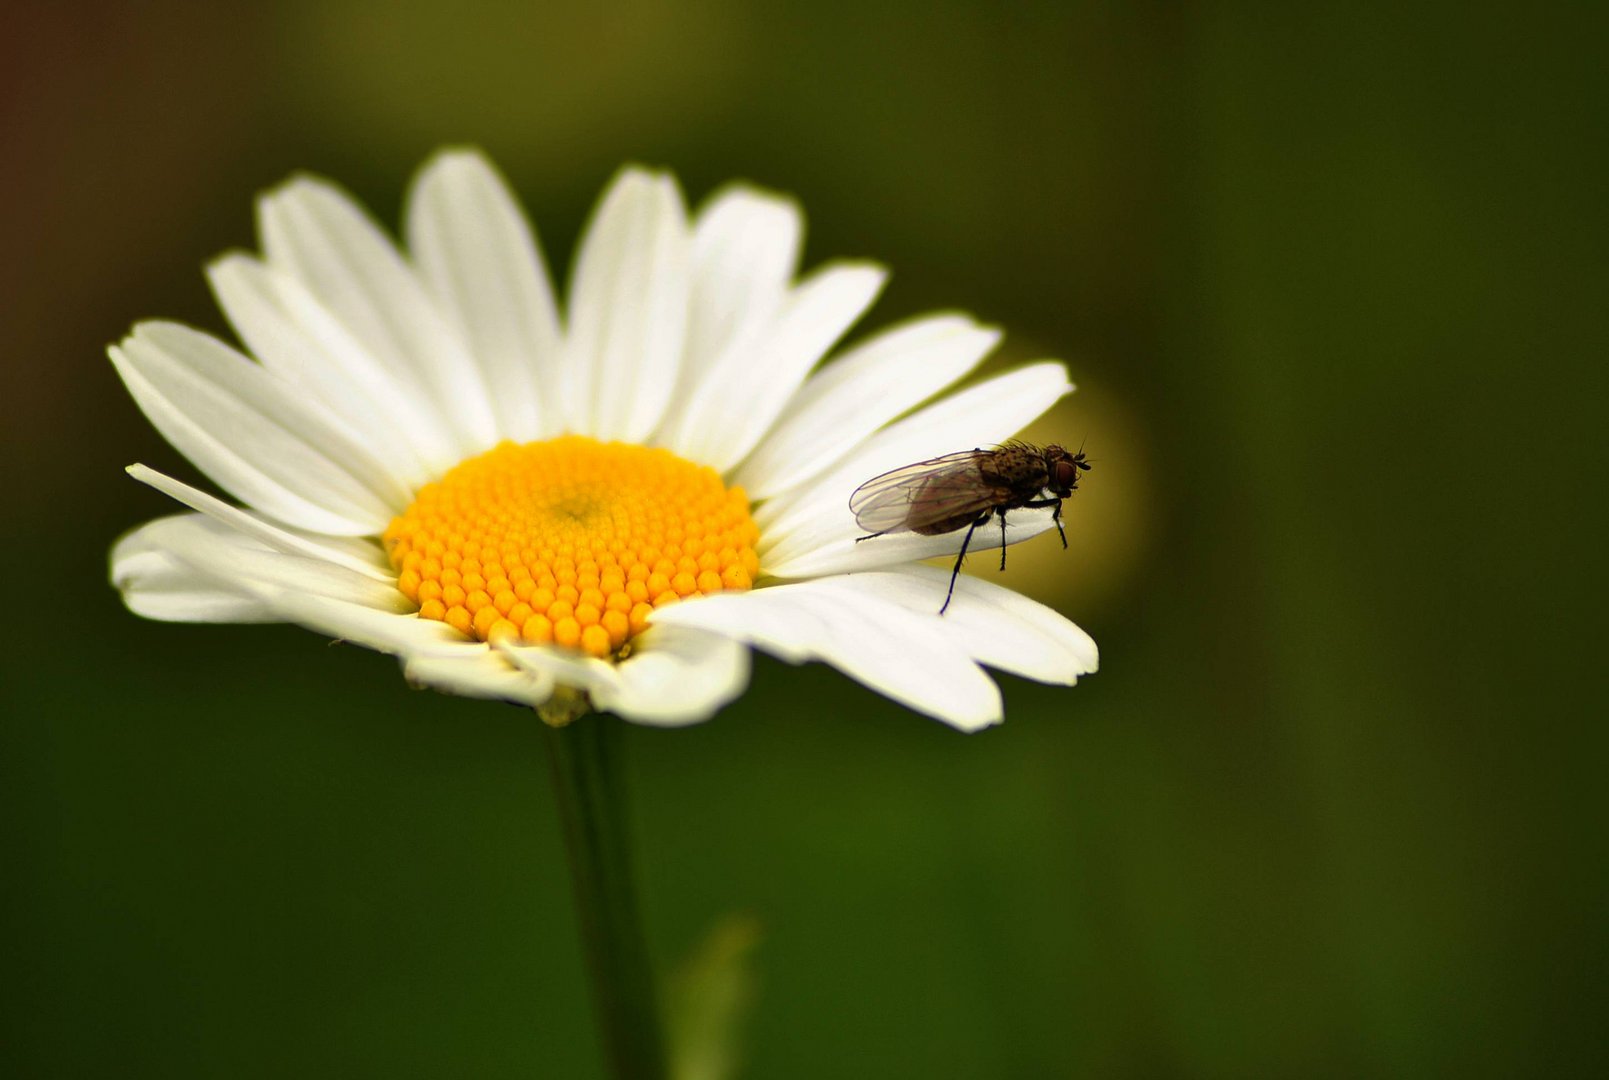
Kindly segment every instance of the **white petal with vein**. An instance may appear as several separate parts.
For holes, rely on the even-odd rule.
[[[176,558],[159,544],[160,531],[153,537],[152,528],[174,519],[168,518],[149,523],[119,539],[110,556],[110,577],[129,609],[142,617],[166,621],[205,623],[257,623],[282,621],[278,615],[258,600]]]
[[[673,423],[662,433],[662,440],[682,455],[724,471],[737,464],[765,434],[809,372],[875,299],[886,278],[886,271],[870,264],[842,264],[822,269],[791,291],[774,318],[752,327],[731,342],[691,394]]]
[[[937,615],[949,586],[950,570],[913,564],[889,571],[851,574],[823,580],[823,587],[880,598],[919,615],[932,616],[939,629],[978,662],[1046,683],[1069,685],[1098,668],[1098,649],[1088,634],[1056,611],[1010,589],[965,574],[957,578],[954,596],[942,617]]]
[[[962,377],[996,346],[1001,335],[999,329],[980,326],[963,315],[938,315],[891,328],[828,363],[800,388],[775,426],[739,469],[736,479],[754,499],[768,498],[819,475],[877,430]]]
[[[144,323],[110,353],[114,365],[146,415],[170,442],[223,487],[247,503],[288,524],[333,534],[352,535],[378,532],[412,495],[363,445],[360,438],[313,403],[297,396],[289,385],[212,337],[174,323]]]
[[[230,528],[253,538],[270,549],[323,560],[346,567],[378,581],[393,582],[395,577],[377,542],[363,538],[320,535],[285,528],[267,521],[248,511],[229,505],[214,497],[141,464],[127,467],[129,475]]]
[[[267,548],[259,541],[203,515],[193,514],[161,519],[142,529],[146,542],[216,580],[322,596],[397,614],[412,611],[413,605],[396,588],[394,583],[382,582],[341,565],[317,558],[291,554]]]
[[[694,228],[690,317],[682,383],[684,400],[732,340],[743,335],[751,327],[769,321],[782,304],[797,266],[803,230],[803,214],[794,200],[744,185],[735,185],[717,193],[699,213]]]
[[[498,441],[497,422],[481,372],[390,239],[349,196],[327,181],[302,176],[265,195],[259,202],[259,230],[269,263],[296,278],[331,311],[349,333],[419,400],[442,416],[461,456],[481,451]]]
[[[222,257],[207,268],[215,296],[244,343],[264,368],[302,390],[357,433],[399,480],[413,487],[423,483],[438,469],[457,460],[459,450],[435,409],[423,405],[404,382],[367,352],[299,282],[253,257],[237,253]]]
[[[335,598],[247,583],[247,587],[282,618],[335,639],[406,657],[458,655],[467,639],[445,623],[389,612]]]
[[[680,192],[669,175],[627,168],[610,187],[582,239],[571,284],[563,391],[568,405],[566,429],[602,439],[641,442],[658,426],[677,384],[685,340],[690,282],[690,237]]]
[[[655,625],[699,628],[751,644],[793,664],[819,659],[899,702],[969,732],[996,723],[1002,718],[999,689],[937,625],[934,617],[918,615],[897,605],[816,581],[684,601],[654,612]]]
[[[561,337],[553,291],[533,231],[501,177],[482,155],[465,150],[440,154],[423,170],[412,190],[407,212],[408,245],[423,280],[448,323],[457,331],[480,368],[502,436],[527,442],[547,434],[539,389],[544,379],[556,380]]]

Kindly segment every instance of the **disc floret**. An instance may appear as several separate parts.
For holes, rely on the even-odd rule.
[[[688,462],[667,450],[573,436],[522,444],[505,442],[452,468],[440,480],[421,487],[409,508],[391,522],[383,538],[401,592],[418,605],[419,617],[446,622],[464,634],[489,642],[509,639],[531,644],[554,643],[600,657],[620,654],[655,609],[691,596],[749,588],[758,572],[757,530],[743,489],[727,487],[713,469]]]

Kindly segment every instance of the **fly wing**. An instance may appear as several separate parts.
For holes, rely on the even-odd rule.
[[[995,487],[984,482],[979,465],[980,453],[974,449],[916,463],[887,472],[864,483],[852,495],[848,504],[859,526],[870,534],[913,530],[965,514],[978,514],[995,505],[999,497]]]

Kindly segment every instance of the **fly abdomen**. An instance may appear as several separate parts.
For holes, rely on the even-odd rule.
[[[980,513],[970,512],[949,516],[934,522],[928,523],[912,528],[911,531],[921,535],[938,535],[958,530],[963,527],[986,520],[994,510],[990,509]]]

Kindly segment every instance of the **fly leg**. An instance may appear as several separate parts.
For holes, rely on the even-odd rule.
[[[1035,509],[1053,507],[1053,521],[1058,531],[1064,550],[1068,548],[1068,544],[1061,518],[1062,500],[1058,498],[1050,498],[1024,503],[1025,508]]]
[[[882,532],[877,532],[856,538],[856,543],[869,539],[879,537],[886,534],[886,531]]]
[[[948,591],[944,603],[941,607],[939,614],[943,615],[951,602],[956,581],[973,534],[979,525],[987,521],[989,514],[984,514],[969,526],[953,569]]]
[[[996,512],[1000,522],[1001,532],[1001,554],[999,571],[1004,572],[1006,564],[1006,519],[1004,510],[1000,510]]]

